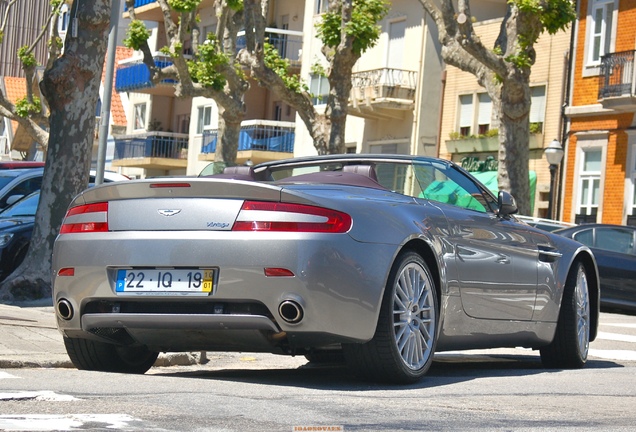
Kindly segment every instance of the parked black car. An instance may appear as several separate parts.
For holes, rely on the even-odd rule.
[[[28,249],[33,230],[35,215],[39,200],[40,193],[39,190],[23,198],[0,212],[0,281],[4,280],[7,276],[17,268],[23,260]]]
[[[600,276],[601,286],[601,307],[606,308],[626,310],[636,312],[636,227],[632,226],[601,224],[583,224],[574,227],[553,231],[556,233],[576,240],[589,246],[595,255]]]

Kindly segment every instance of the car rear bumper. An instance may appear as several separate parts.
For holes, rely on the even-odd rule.
[[[181,233],[171,241],[163,232],[160,240],[155,233],[105,233],[84,242],[80,233],[58,237],[54,250],[54,304],[62,303],[72,311],[69,317],[57,317],[59,330],[68,337],[97,338],[118,343],[140,343],[161,351],[206,350],[267,351],[273,352],[326,345],[334,343],[369,340],[375,332],[379,307],[390,266],[397,249],[396,245],[359,243],[347,235],[299,235],[250,233],[243,239],[232,238],[232,233]],[[213,268],[218,272],[214,294],[193,296],[181,293],[116,293],[116,269],[131,267],[137,268]],[[284,301],[292,301],[301,308],[302,318],[297,322],[286,322],[279,311]],[[265,275],[264,268],[290,269],[294,276],[273,277]],[[73,268],[73,276],[58,276],[62,268]]]

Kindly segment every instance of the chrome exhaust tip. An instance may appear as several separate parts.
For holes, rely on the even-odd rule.
[[[56,310],[59,317],[65,320],[71,320],[74,315],[74,310],[72,304],[66,299],[60,299],[56,305]]]
[[[293,300],[285,300],[280,303],[278,310],[279,314],[284,321],[291,324],[297,324],[302,320],[304,316],[304,312],[302,306],[297,302]]]

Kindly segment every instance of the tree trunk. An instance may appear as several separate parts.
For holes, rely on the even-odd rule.
[[[348,55],[342,54],[334,58],[334,63],[329,78],[331,88],[326,115],[329,119],[331,125],[328,150],[328,154],[339,154],[345,152],[345,132],[349,99],[352,87],[352,75],[351,70],[358,57],[348,52]]]
[[[56,60],[52,68],[45,72],[41,87],[43,95],[47,98],[50,108],[50,134],[40,200],[33,233],[28,253],[21,266],[0,285],[0,301],[7,301],[45,298],[51,295],[51,258],[54,242],[67,208],[74,196],[87,187],[94,134],[95,113],[106,49],[109,27],[111,2],[107,0],[76,0],[71,9],[71,16],[78,17],[78,37],[71,38],[72,31],[68,32],[63,56]]]
[[[235,165],[237,154],[241,127],[241,123],[244,116],[240,113],[232,112],[219,106],[219,126],[217,140],[217,145],[215,153],[215,162],[222,162],[226,165]]]
[[[508,191],[516,198],[520,215],[531,215],[529,176],[529,115],[530,103],[529,84],[509,79],[503,82],[501,93],[501,106],[498,112],[499,116],[499,151],[498,155],[499,163],[498,177],[499,189]]]

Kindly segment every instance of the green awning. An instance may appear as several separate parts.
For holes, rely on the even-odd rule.
[[[499,190],[498,185],[497,171],[487,171],[483,172],[470,172],[476,178],[497,196]],[[534,211],[536,190],[537,176],[535,171],[529,171],[530,195],[531,213],[535,212]]]

